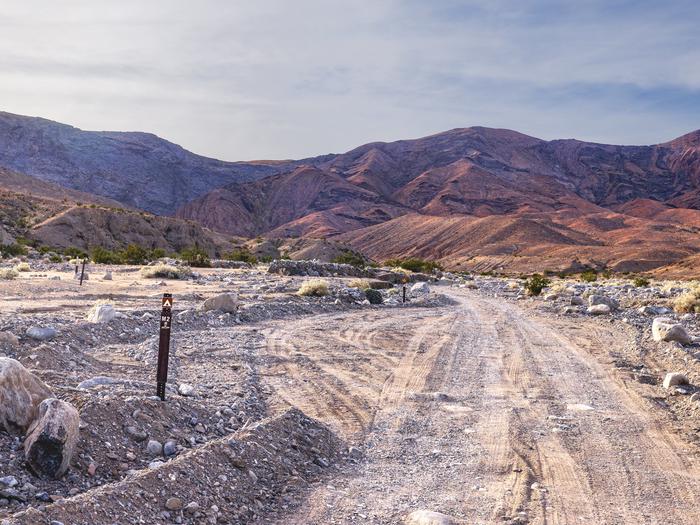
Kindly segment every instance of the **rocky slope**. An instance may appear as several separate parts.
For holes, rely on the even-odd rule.
[[[215,188],[234,182],[252,180],[279,172],[285,167],[286,163],[231,163],[199,156],[152,134],[136,132],[92,132],[40,118],[35,118],[0,112],[0,166],[69,188],[75,189],[110,198],[123,204],[161,214],[169,214],[186,202]]]

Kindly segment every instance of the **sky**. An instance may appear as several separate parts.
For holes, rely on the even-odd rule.
[[[458,127],[479,126],[510,128],[545,139],[570,138],[616,144],[650,144],[666,141],[700,127],[700,10],[695,0],[510,0],[196,0],[4,0],[0,12],[0,110],[52,119],[89,130],[149,131],[202,155],[228,160],[297,158],[347,150],[367,142],[415,138]]]

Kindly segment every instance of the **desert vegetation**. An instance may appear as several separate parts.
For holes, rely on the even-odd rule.
[[[442,270],[443,268],[439,263],[418,258],[408,258],[404,259],[391,259],[384,262],[384,266],[401,268],[412,272],[431,273],[436,270]]]
[[[327,281],[318,279],[305,281],[298,290],[298,294],[302,296],[309,296],[320,297],[328,295],[329,291],[329,286]]]
[[[192,272],[190,268],[185,266],[176,266],[164,264],[158,264],[156,265],[143,267],[140,272],[141,276],[145,278],[183,279],[186,279],[192,276]]]
[[[550,284],[550,280],[539,274],[534,274],[525,282],[524,287],[530,296],[539,296],[544,288],[545,288]]]
[[[700,283],[697,282],[692,284],[688,290],[676,298],[673,302],[673,308],[678,313],[700,313]]]

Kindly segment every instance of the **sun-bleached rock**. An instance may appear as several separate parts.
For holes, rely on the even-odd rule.
[[[675,323],[670,319],[658,317],[654,319],[652,325],[652,336],[655,341],[664,341],[668,342],[672,341],[676,341],[682,344],[692,344],[692,339],[681,324]]]
[[[10,358],[0,357],[0,428],[10,432],[24,432],[36,417],[39,404],[46,398],[52,397],[52,392],[46,384],[29,371],[19,362]]]

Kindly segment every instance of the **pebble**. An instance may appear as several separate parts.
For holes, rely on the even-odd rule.
[[[163,452],[165,456],[172,456],[176,454],[177,452],[177,442],[174,440],[170,440],[166,441],[163,447]]]
[[[153,440],[149,440],[146,449],[147,453],[153,456],[163,455],[163,445],[159,441]]]
[[[183,508],[183,501],[179,498],[175,497],[171,497],[166,500],[165,504],[165,508],[171,511],[175,511],[180,510]]]

